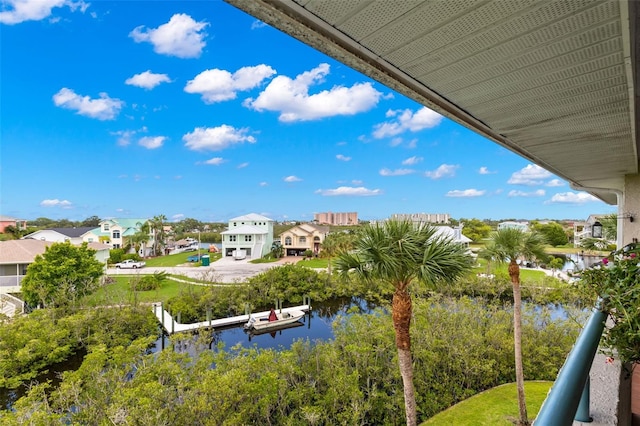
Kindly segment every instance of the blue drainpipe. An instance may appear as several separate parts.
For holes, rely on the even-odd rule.
[[[577,415],[581,417],[580,421],[590,421],[584,418],[585,414],[583,392],[589,392],[588,383],[589,373],[604,329],[607,313],[602,311],[602,301],[598,300],[596,306],[567,358],[542,406],[534,423],[535,426],[571,426],[582,398],[583,405],[579,414]],[[586,407],[586,416],[588,419],[588,407]]]

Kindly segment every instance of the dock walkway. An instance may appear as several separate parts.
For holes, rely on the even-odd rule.
[[[246,323],[249,319],[250,315],[261,316],[269,315],[269,311],[258,312],[231,317],[210,320],[196,323],[184,324],[176,322],[169,312],[163,309],[162,303],[152,303],[152,311],[168,334],[170,334],[187,331],[191,331],[203,328],[210,328],[223,327]],[[298,306],[278,309],[279,312],[283,312],[300,311],[307,312],[311,310],[311,306],[308,304]]]

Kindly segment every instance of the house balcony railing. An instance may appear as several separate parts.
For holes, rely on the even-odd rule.
[[[572,425],[574,420],[582,422],[590,422],[589,405],[589,376],[592,364],[597,351],[601,336],[604,330],[607,313],[602,310],[602,301],[599,300],[559,373],[540,410],[533,426],[559,426]]]

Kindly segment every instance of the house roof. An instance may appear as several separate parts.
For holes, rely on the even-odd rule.
[[[456,229],[454,229],[448,226],[435,226],[436,235],[444,237],[449,238],[458,243],[469,243],[473,241],[464,235]]]
[[[86,232],[91,231],[95,227],[75,227],[73,228],[50,228],[37,231],[27,235],[23,238],[25,239],[32,238],[36,235],[44,231],[51,231],[56,232],[64,236],[71,238],[76,238],[80,237],[86,233]]]
[[[112,218],[114,219],[109,219],[101,221],[100,225],[105,222],[113,223],[124,228],[141,228],[139,227],[150,219],[143,218]]]
[[[325,233],[325,234],[329,232],[329,227],[325,226],[316,225],[308,223],[304,223],[293,227],[279,234],[279,236],[289,232],[294,234],[298,236],[305,235],[311,235],[315,232]]]
[[[243,226],[234,227],[226,231],[221,232],[221,234],[228,235],[256,235],[258,234],[263,235],[269,233],[264,229],[250,225],[241,225]]]
[[[253,213],[249,214],[230,219],[230,221],[268,221],[273,222],[273,220],[264,216],[257,214]]]
[[[19,240],[0,241],[0,264],[32,263],[37,255],[44,253],[47,246],[54,244],[53,242],[31,239],[23,239]],[[108,250],[111,248],[106,245],[98,243],[89,243],[88,247],[97,251]]]

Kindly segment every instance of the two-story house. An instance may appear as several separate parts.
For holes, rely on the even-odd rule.
[[[253,213],[237,217],[229,220],[228,227],[226,231],[221,232],[222,240],[222,252],[224,256],[232,256],[235,250],[244,250],[247,256],[255,259],[260,258],[270,252],[273,241],[273,229],[274,221],[262,215]]]
[[[18,219],[10,216],[0,215],[0,233],[4,233],[6,228],[9,226],[13,226],[15,228],[19,230],[23,230],[27,228],[27,221],[22,219]]]
[[[109,245],[113,248],[123,248],[129,243],[128,239],[140,231],[143,225],[149,219],[139,218],[131,219],[107,219],[100,222],[98,228],[94,228],[82,235],[82,240],[86,242],[101,242]],[[148,242],[141,244],[139,256],[148,256],[153,243],[153,234],[150,232]]]
[[[285,256],[301,256],[307,250],[311,250],[316,255],[319,253],[322,243],[329,232],[329,227],[306,223],[295,226],[284,232],[279,235],[281,243],[284,249]]]

